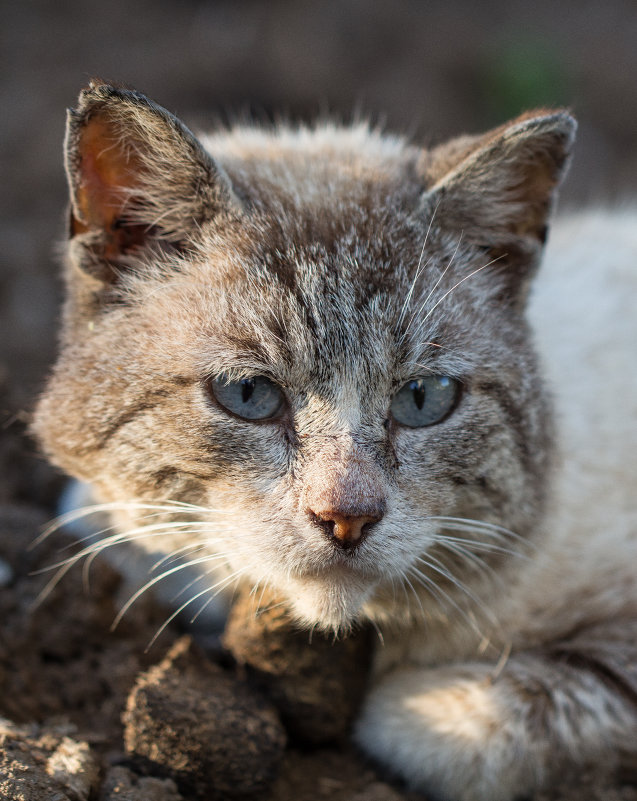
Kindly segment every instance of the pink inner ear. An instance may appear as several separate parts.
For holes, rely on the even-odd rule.
[[[111,125],[97,114],[87,121],[79,137],[78,150],[80,158],[78,186],[76,190],[74,211],[71,222],[71,235],[80,234],[92,229],[104,231],[106,242],[104,257],[115,258],[136,245],[143,244],[145,226],[131,225],[122,225],[122,218],[125,207],[131,200],[130,190],[140,186],[140,167],[139,160],[130,149],[118,140]]]

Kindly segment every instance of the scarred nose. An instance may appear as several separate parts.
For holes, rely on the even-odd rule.
[[[386,508],[385,483],[382,469],[370,453],[353,441],[351,437],[324,439],[307,460],[302,475],[303,487],[300,497],[300,507],[315,526],[321,529],[333,546],[339,549],[351,551],[359,546],[377,523],[383,518]]]

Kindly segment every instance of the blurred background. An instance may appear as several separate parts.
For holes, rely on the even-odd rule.
[[[347,118],[354,112],[369,114],[373,120],[423,143],[436,143],[456,133],[481,131],[536,105],[567,105],[581,120],[576,157],[562,197],[562,206],[624,199],[637,189],[637,6],[635,0],[560,2],[553,0],[428,0],[138,0],[73,0],[6,2],[2,2],[0,90],[2,182],[0,236],[0,436],[8,436],[23,427],[34,397],[53,358],[60,293],[54,243],[63,236],[66,190],[61,158],[65,107],[73,105],[80,88],[93,76],[123,82],[145,92],[182,118],[195,131],[237,114],[267,121],[281,114],[304,120],[326,111]]]

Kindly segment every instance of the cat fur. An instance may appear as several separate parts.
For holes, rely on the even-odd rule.
[[[50,459],[86,483],[111,513],[116,541],[147,551],[192,549],[192,564],[209,575],[210,595],[239,581],[276,590],[302,625],[343,632],[369,621],[381,632],[373,680],[353,736],[366,752],[433,798],[451,801],[508,801],[549,785],[566,770],[590,764],[617,765],[637,752],[637,370],[637,214],[634,209],[590,212],[556,220],[538,272],[555,197],[571,151],[576,126],[566,111],[534,111],[481,136],[466,136],[428,151],[360,124],[229,128],[197,139],[176,118],[138,93],[94,82],[70,114],[65,152],[72,201],[60,356],[35,414],[34,430]],[[452,376],[463,386],[457,406],[442,422],[425,428],[401,428],[388,411],[392,396],[412,377],[432,374]],[[288,404],[277,422],[251,422],[232,416],[211,401],[207,382],[220,374],[232,380],[263,374],[283,388]],[[338,549],[313,514],[325,508],[346,516],[381,515],[357,548]]]

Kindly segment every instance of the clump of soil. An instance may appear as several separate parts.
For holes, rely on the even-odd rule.
[[[276,709],[262,696],[208,660],[194,648],[189,637],[178,640],[161,662],[139,677],[128,699],[124,716],[126,749],[139,763],[174,778],[182,788],[200,799],[249,798],[266,790],[274,777],[284,752],[287,738]]]
[[[345,740],[366,688],[368,671],[372,652],[371,632],[367,630],[358,631],[346,638],[337,641],[315,632],[310,642],[307,632],[297,630],[291,622],[285,608],[278,599],[263,594],[257,598],[246,590],[236,597],[224,632],[223,643],[245,670],[246,676],[272,699],[293,739],[304,744],[317,745]]]
[[[5,801],[18,801],[30,799],[55,799],[59,801],[89,801],[90,793],[97,787],[99,772],[98,760],[87,743],[74,740],[65,733],[63,727],[42,729],[38,727],[20,728],[6,722],[0,722],[0,797]]]

